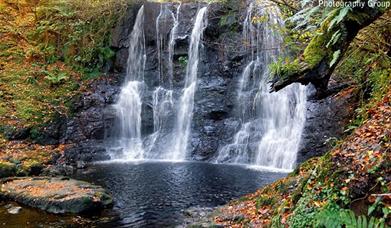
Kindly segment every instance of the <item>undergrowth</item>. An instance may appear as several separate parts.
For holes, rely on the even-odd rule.
[[[2,125],[25,127],[37,125],[47,122],[57,115],[69,115],[70,99],[83,88],[84,81],[100,75],[102,67],[114,54],[110,47],[111,31],[116,22],[121,18],[131,1],[123,0],[44,0],[40,1],[20,0],[0,0],[0,113]]]
[[[390,53],[391,33],[391,23],[388,19],[391,15],[391,11],[388,11],[385,15],[366,28],[361,31],[350,47],[344,58],[336,69],[335,75],[335,79],[341,81],[350,81],[358,87],[360,92],[360,105],[356,111],[356,117],[347,128],[348,132],[360,126],[368,119],[369,115],[368,111],[379,101],[383,99],[384,96],[390,88],[391,74],[391,57]]]

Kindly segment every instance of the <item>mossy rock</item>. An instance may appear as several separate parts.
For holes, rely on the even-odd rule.
[[[0,162],[0,178],[8,177],[17,175],[16,174],[16,165],[12,163],[6,162]]]
[[[322,60],[322,59],[326,57],[330,51],[328,48],[325,48],[329,37],[326,35],[316,35],[318,36],[314,37],[305,49],[303,54],[304,60],[307,63],[312,67],[314,67],[318,65]]]
[[[21,165],[20,173],[27,174],[25,175],[35,176],[39,175],[42,171],[44,167],[44,166],[41,162],[34,160],[26,160],[28,161],[24,161]]]

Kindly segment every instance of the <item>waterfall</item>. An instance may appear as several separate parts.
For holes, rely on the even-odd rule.
[[[154,127],[154,131],[157,132],[161,131],[165,127],[166,121],[174,104],[173,95],[173,91],[171,90],[167,90],[161,87],[159,87],[154,91],[153,96],[153,106],[154,114],[153,112]]]
[[[270,87],[270,73],[267,66],[271,63],[277,61],[278,57],[284,55],[281,49],[282,37],[277,28],[284,26],[279,9],[274,3],[268,2],[259,3],[253,2],[248,6],[243,28],[243,40],[246,53],[250,53],[247,65],[244,69],[238,84],[236,107],[238,119],[241,123],[241,127],[234,137],[232,143],[224,146],[220,149],[216,162],[238,163],[285,169],[291,169],[295,166],[296,157],[305,120],[306,102],[306,90],[304,86],[295,84],[275,93],[269,93]],[[255,16],[258,20],[254,21]]]
[[[188,54],[188,60],[185,79],[185,86],[181,98],[180,98],[178,111],[174,133],[173,145],[169,153],[168,158],[172,160],[184,160],[187,155],[188,140],[191,132],[191,127],[194,105],[194,97],[197,86],[197,80],[200,50],[200,41],[201,41],[203,32],[207,25],[207,20],[206,15],[207,11],[207,7],[203,7],[198,11],[192,32]]]
[[[143,94],[149,90],[144,82],[144,75],[146,59],[146,54],[144,28],[144,5],[138,12],[135,24],[129,38],[129,52],[125,83],[121,90],[118,101],[114,106],[117,116],[114,138],[109,149],[112,159],[119,159],[134,160],[145,159],[182,160],[186,158],[187,142],[190,134],[194,103],[194,95],[196,91],[199,57],[202,35],[207,23],[206,16],[207,7],[200,9],[195,18],[194,26],[192,30],[188,55],[188,63],[184,80],[185,85],[180,98],[175,99],[173,87],[174,69],[174,50],[178,33],[181,4],[177,4],[176,14],[169,9],[169,4],[162,4],[156,20],[156,44],[158,68],[159,85],[152,90],[152,99],[151,106],[153,110],[153,133],[143,138],[141,133]]]
[[[162,84],[164,80],[163,75],[164,74],[163,70],[164,64],[163,66],[162,56],[164,49],[164,45],[163,47],[165,37],[160,31],[160,26],[161,20],[163,16],[165,17],[166,7],[163,8],[163,5],[160,6],[160,11],[158,16],[156,19],[156,36],[157,52],[158,66],[159,80],[159,84]],[[164,23],[166,19],[166,18],[164,18]]]
[[[168,131],[172,131],[172,129],[169,125],[170,119],[174,111],[174,100],[172,87],[173,75],[172,70],[175,41],[176,28],[174,27],[179,25],[179,17],[174,15],[174,13],[168,8],[169,4],[161,4],[159,14],[156,19],[156,41],[159,81],[159,86],[154,89],[152,96],[153,122],[154,131],[145,141],[147,159],[165,159],[165,155],[162,152],[162,147],[166,147],[163,142],[164,138]],[[171,29],[169,37],[167,41],[167,29]],[[179,12],[179,8],[178,6],[177,15]]]
[[[173,80],[174,74],[174,68],[173,64],[174,50],[176,42],[177,37],[178,37],[179,17],[181,6],[181,2],[177,7],[176,15],[174,15],[171,11],[171,15],[174,21],[174,24],[172,29],[170,33],[169,47],[168,50],[169,57],[168,66],[168,73],[169,77],[170,87],[172,87]]]
[[[127,61],[126,77],[117,103],[113,106],[116,112],[115,132],[111,136],[109,151],[113,159],[122,159],[133,160],[143,159],[184,160],[189,157],[191,131],[201,54],[203,33],[207,25],[207,6],[199,9],[194,19],[194,24],[191,31],[186,70],[183,81],[184,85],[181,91],[177,91],[178,84],[174,82],[174,54],[178,31],[182,31],[180,20],[181,4],[174,5],[162,4],[156,20],[156,44],[158,79],[155,84],[147,86],[144,80],[144,73],[146,65],[146,44],[144,32],[144,6],[140,8],[132,31],[129,37],[129,55]],[[294,166],[305,119],[306,99],[306,87],[297,84],[291,85],[276,93],[269,93],[270,87],[270,73],[267,65],[278,60],[279,56],[284,56],[281,46],[283,40],[278,28],[284,26],[278,7],[273,3],[255,1],[248,6],[246,15],[243,25],[243,50],[246,54],[246,64],[238,81],[236,103],[233,114],[240,124],[230,143],[220,147],[215,161],[219,163],[231,163],[246,164],[291,170]],[[151,110],[147,107],[153,108],[153,131],[149,134],[143,136],[141,131],[143,110]]]
[[[162,4],[160,10],[159,14],[156,20],[157,59],[158,61],[159,85],[153,92],[152,99],[154,133],[147,138],[146,143],[147,148],[146,150],[147,158],[152,159],[160,159],[169,160],[163,148],[168,148],[167,137],[172,132],[173,128],[170,124],[175,113],[175,103],[173,87],[173,60],[174,52],[177,36],[177,31],[179,24],[179,16],[181,4],[177,5],[176,15],[168,8],[169,4]],[[169,38],[167,41],[167,30],[170,29]]]
[[[114,106],[117,115],[116,124],[118,132],[115,136],[115,141],[109,150],[112,158],[131,159],[144,159],[144,153],[143,144],[141,136],[141,122],[142,100],[142,96],[144,84],[144,72],[146,60],[144,28],[144,7],[141,7],[137,15],[135,24],[129,38],[129,55],[127,61],[127,65],[125,83],[120,93],[118,102]]]
[[[177,31],[179,24],[179,16],[181,4],[177,5],[176,15],[169,9],[167,4],[162,4],[159,14],[156,21],[157,46],[158,54],[158,59],[159,85],[153,93],[153,104],[154,126],[154,132],[157,133],[163,130],[163,124],[168,121],[170,113],[173,111],[174,106],[173,89],[172,90],[173,82],[173,61],[174,51],[177,35]],[[161,27],[166,28],[172,19],[172,27],[169,36],[168,42],[165,35],[161,32]],[[168,57],[164,54],[168,51]],[[165,66],[169,67],[165,71]]]
[[[145,34],[144,36],[144,6],[142,6],[139,11],[136,18],[135,24],[132,31],[130,35],[129,48],[129,55],[127,61],[126,81],[135,81],[144,82],[144,74],[146,59]]]

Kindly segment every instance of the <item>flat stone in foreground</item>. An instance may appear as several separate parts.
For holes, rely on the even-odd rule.
[[[81,181],[66,178],[52,177],[28,177],[24,178],[9,178],[1,180],[0,194],[0,198],[4,198],[7,200],[12,200],[25,205],[41,209],[53,213],[83,213],[96,211],[112,205],[112,198],[107,194],[103,188]]]

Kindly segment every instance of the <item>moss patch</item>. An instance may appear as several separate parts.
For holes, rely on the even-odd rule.
[[[310,67],[314,67],[318,65],[323,59],[329,55],[330,51],[326,46],[328,41],[329,41],[329,36],[327,35],[321,34],[323,35],[317,35],[313,38],[305,49],[303,54],[304,60],[304,61],[310,65]]]
[[[9,162],[4,162],[0,161],[0,178],[8,177],[10,176],[14,176],[16,173],[16,165]]]

